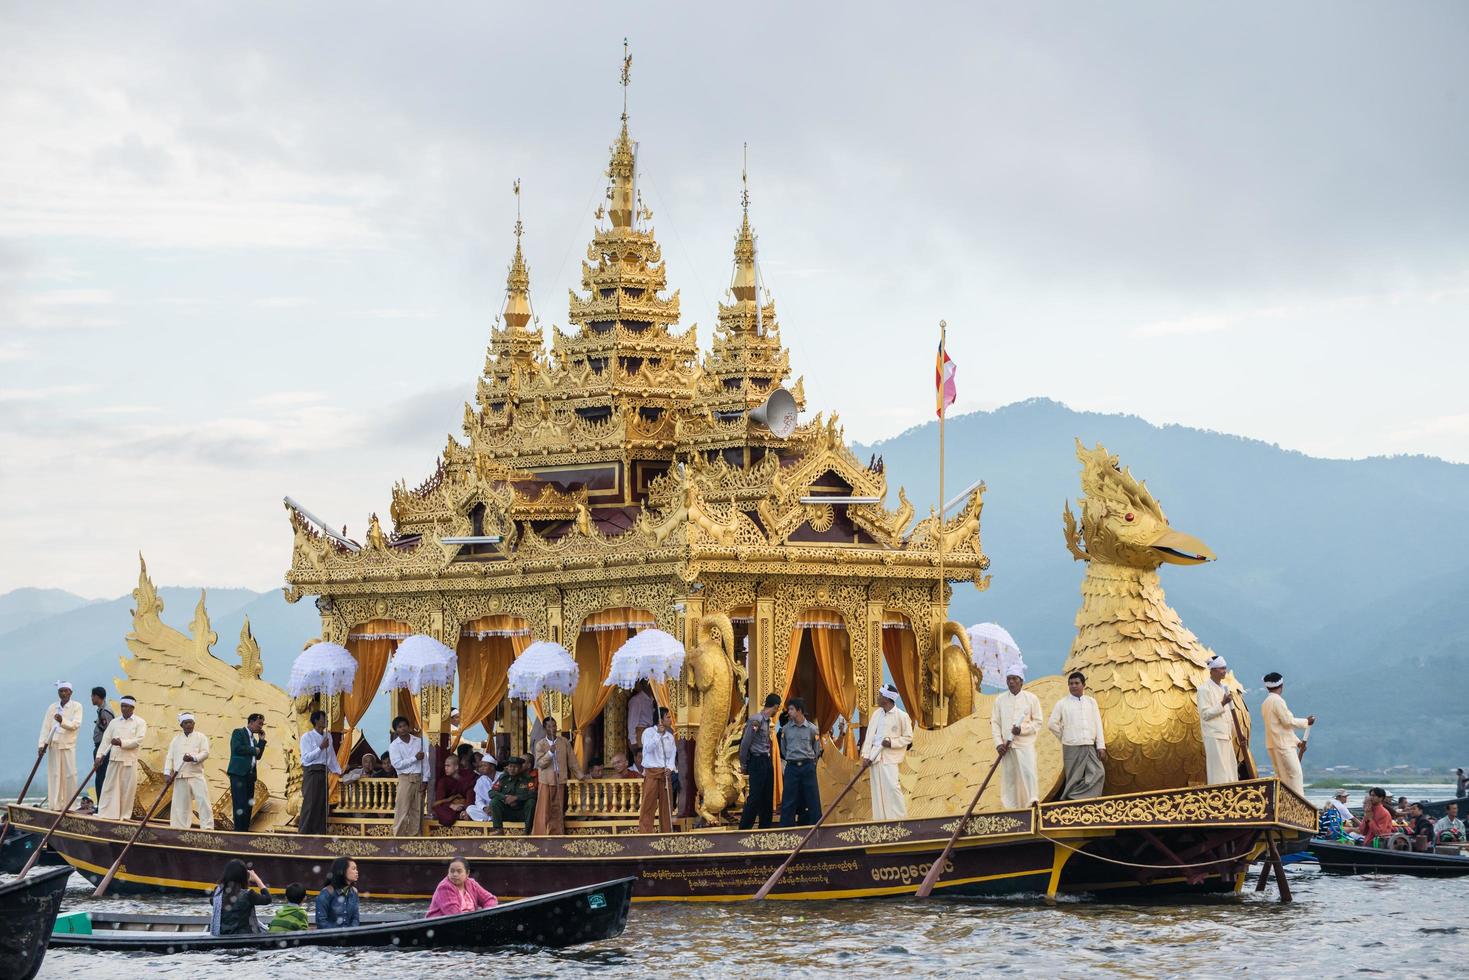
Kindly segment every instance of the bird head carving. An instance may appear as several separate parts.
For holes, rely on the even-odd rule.
[[[1161,508],[1143,482],[1137,480],[1100,444],[1089,450],[1077,438],[1075,451],[1082,465],[1082,488],[1080,528],[1068,502],[1063,517],[1068,548],[1076,559],[1154,570],[1164,563],[1186,565],[1200,564],[1216,557],[1201,540],[1172,528]]]

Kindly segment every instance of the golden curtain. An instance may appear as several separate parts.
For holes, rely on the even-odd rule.
[[[491,717],[508,692],[508,670],[514,659],[528,646],[530,637],[527,625],[520,618],[504,615],[481,617],[463,626],[456,647],[458,662],[459,707],[461,719],[460,735]]]
[[[856,693],[847,634],[844,630],[822,628],[809,630],[818,676],[826,695],[821,717],[816,721],[823,734],[830,731],[839,717],[847,721],[842,747],[847,757],[856,760],[858,753],[851,720],[855,707]]]
[[[344,772],[355,745],[355,727],[365,714],[377,694],[391,656],[396,650],[400,638],[413,632],[408,624],[388,619],[374,619],[349,630],[346,647],[357,662],[358,666],[351,691],[342,696],[341,703],[347,730],[338,749],[338,760]]]
[[[917,726],[928,727],[928,719],[923,716],[921,697],[920,666],[918,662],[916,648],[916,637],[906,617],[895,613],[885,613],[884,626],[881,631],[883,656],[905,708]]]
[[[604,683],[609,674],[613,655],[631,636],[653,625],[652,615],[642,610],[620,607],[598,611],[588,616],[583,624],[574,653],[579,669],[578,682],[572,696],[572,725],[580,733],[599,717],[610,698],[612,687]],[[580,764],[585,767],[587,754],[584,740],[579,736],[575,743]],[[666,686],[662,696],[667,697]]]

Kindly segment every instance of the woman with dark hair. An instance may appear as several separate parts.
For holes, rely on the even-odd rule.
[[[268,890],[256,873],[241,860],[234,859],[227,862],[217,885],[211,893],[211,933],[220,936],[258,933],[262,931],[254,912],[255,907],[269,903],[271,899]]]
[[[323,929],[349,928],[360,926],[359,895],[356,885],[358,878],[358,866],[352,858],[343,855],[333,862],[326,883],[320,891],[316,901],[316,928]]]
[[[450,862],[446,878],[437,885],[426,918],[465,913],[496,906],[499,900],[470,876],[466,859],[456,857]]]

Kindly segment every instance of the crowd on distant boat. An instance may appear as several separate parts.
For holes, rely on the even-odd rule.
[[[1460,816],[1457,800],[1444,804],[1444,815],[1435,819],[1425,813],[1426,803],[1401,796],[1394,802],[1383,788],[1371,788],[1363,795],[1360,816],[1349,807],[1350,793],[1345,789],[1339,789],[1321,812],[1319,839],[1370,847],[1424,851],[1437,847],[1463,845],[1466,841],[1466,825]],[[1464,798],[1466,787],[1461,768],[1457,786],[1458,798]]]

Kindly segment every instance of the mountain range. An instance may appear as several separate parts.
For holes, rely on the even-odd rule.
[[[1165,566],[1159,572],[1170,603],[1204,643],[1226,657],[1258,706],[1265,672],[1282,671],[1293,711],[1319,716],[1307,758],[1308,769],[1348,764],[1366,767],[1464,765],[1469,639],[1469,523],[1462,519],[1463,501],[1469,500],[1469,466],[1421,457],[1322,460],[1255,440],[1120,415],[1077,412],[1051,400],[1035,399],[947,420],[947,493],[951,496],[979,478],[987,482],[981,542],[992,563],[989,590],[956,585],[951,617],[967,624],[987,620],[1003,624],[1018,640],[1034,677],[1059,671],[1069,651],[1084,570],[1063,547],[1061,510],[1080,490],[1074,439],[1103,444],[1158,496],[1173,526],[1206,541],[1219,560],[1195,567]],[[42,711],[56,679],[73,680],[83,701],[94,683],[113,689],[130,624],[131,595],[102,602],[51,589],[22,589],[0,596],[0,662],[7,666],[7,692],[0,717],[0,786],[28,767]],[[242,621],[247,614],[262,649],[266,679],[283,686],[295,654],[319,627],[311,603],[285,604],[280,592],[213,587],[206,593],[219,656],[231,661]],[[876,444],[853,446],[859,457],[883,456],[894,502],[900,484],[922,515],[937,498],[937,432],[931,422]],[[185,630],[201,590],[161,587],[167,621]]]

